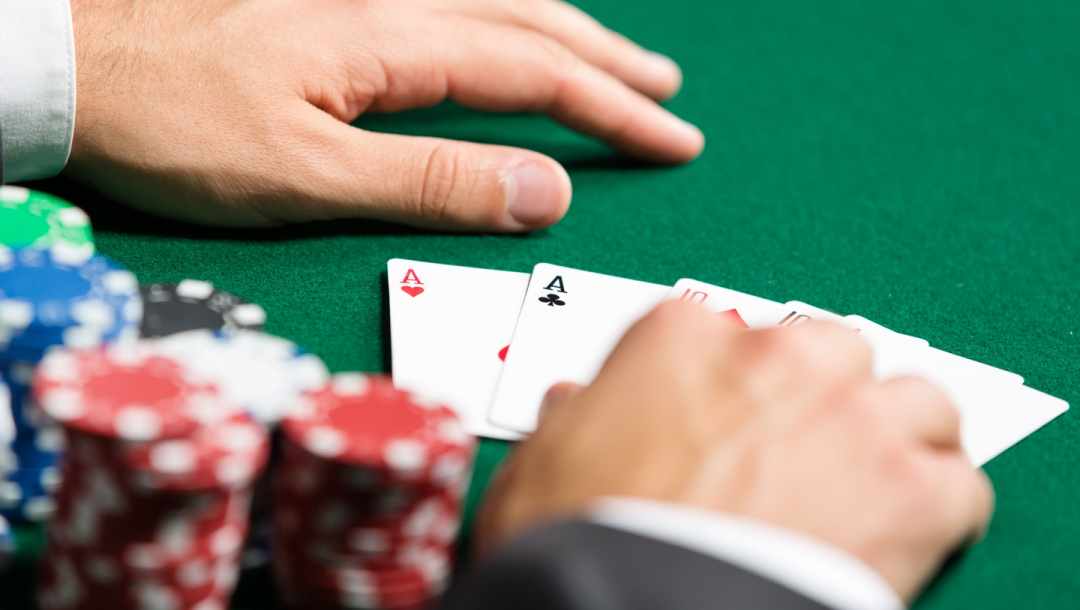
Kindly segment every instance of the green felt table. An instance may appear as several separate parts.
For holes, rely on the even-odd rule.
[[[204,278],[266,306],[271,332],[294,339],[321,355],[333,370],[389,370],[385,261],[397,257],[525,271],[541,260],[666,284],[687,276],[779,300],[798,299],[846,313],[858,313],[948,350],[1023,374],[1030,385],[1075,403],[1080,397],[1077,291],[1080,281],[1080,7],[1075,1],[915,0],[906,3],[765,1],[730,2],[591,0],[582,5],[608,24],[680,61],[686,72],[685,89],[668,106],[702,127],[709,141],[703,157],[686,167],[662,168],[637,165],[538,116],[482,115],[453,106],[360,120],[363,128],[529,146],[552,155],[567,166],[576,188],[572,208],[562,224],[527,236],[429,234],[385,224],[346,221],[253,232],[195,228],[141,216],[61,179],[36,186],[61,193],[91,211],[101,251],[125,263],[146,282]],[[1075,605],[1080,596],[1080,467],[1080,424],[1071,411],[987,465],[997,491],[997,515],[985,541],[955,559],[916,604],[919,608],[1055,608]],[[509,447],[485,441],[477,463],[471,508]],[[238,606],[259,607],[244,594]]]

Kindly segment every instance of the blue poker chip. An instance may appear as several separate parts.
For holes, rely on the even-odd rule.
[[[14,438],[7,442],[0,443],[0,515],[13,523],[38,523],[48,519],[53,511],[52,494],[59,482],[58,462],[63,443],[62,432],[32,406],[30,382],[34,364],[29,361],[0,361],[0,375],[10,394],[9,412],[14,430]]]
[[[90,254],[87,250],[58,244],[46,248],[9,248],[0,246],[0,358],[38,361],[49,347],[60,345],[88,347],[130,336],[136,336],[142,312],[138,284],[133,274],[103,256]]]
[[[6,564],[14,554],[16,549],[14,535],[8,522],[2,517],[0,517],[0,569]]]
[[[55,512],[55,504],[51,494],[58,488],[60,480],[58,468],[49,468],[33,469],[21,468],[0,478],[0,516],[12,523],[41,523],[47,521]]]

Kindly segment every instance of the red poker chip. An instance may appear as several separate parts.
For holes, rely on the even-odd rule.
[[[249,521],[252,484],[266,460],[270,444],[265,431],[240,410],[226,405],[216,394],[216,388],[189,376],[181,363],[135,345],[83,352],[59,352],[37,375],[35,388],[46,413],[64,424],[67,443],[56,515],[47,531],[48,544],[38,592],[42,608],[96,609],[103,608],[226,608],[238,576]]]
[[[295,600],[289,606],[306,610],[337,608],[379,609],[380,610],[408,610],[429,607],[441,592],[428,589],[384,591],[370,591],[362,589],[328,589],[308,589],[283,596],[287,600],[291,597]]]
[[[179,490],[244,488],[252,484],[265,464],[269,453],[269,437],[264,427],[254,421],[245,413],[238,411],[230,418],[215,426],[202,428],[186,437],[134,444],[127,448],[125,460],[137,474],[136,481],[142,486],[156,489]]]
[[[34,376],[34,394],[39,406],[46,414],[66,427],[97,435],[134,441],[147,441],[186,435],[204,425],[212,424],[228,416],[235,408],[224,403],[217,385],[197,378],[179,360],[156,353],[149,342],[118,344],[103,348],[87,350],[55,350],[43,359]]]
[[[367,559],[386,556],[403,547],[416,544],[448,547],[453,543],[460,525],[460,507],[447,505],[436,498],[420,504],[408,513],[391,518],[371,519],[360,513],[344,512],[333,504],[316,507],[294,507],[280,504],[274,516],[275,525],[283,537],[297,539],[307,548]]]
[[[127,573],[113,562],[102,558],[59,554],[43,567],[39,599],[43,608],[59,607],[97,610],[103,608],[211,608],[198,604],[221,603],[220,608],[225,609],[236,578],[234,567],[221,564],[203,564],[196,561],[189,563],[187,568],[171,574],[135,575]],[[82,596],[72,595],[81,590]],[[72,603],[75,598],[83,603]]]
[[[313,590],[332,591],[353,591],[373,594],[412,593],[422,593],[433,596],[442,590],[450,567],[449,562],[441,561],[432,568],[423,569],[411,567],[388,570],[373,570],[352,566],[330,566],[298,561],[290,576],[294,580],[298,579]]]
[[[385,470],[364,466],[343,464],[326,460],[312,455],[286,437],[282,443],[284,458],[274,477],[285,481],[289,492],[298,496],[322,496],[328,493],[359,498],[372,494],[403,493],[407,492],[415,495],[446,492],[460,499],[464,498],[469,486],[471,475],[471,460],[459,455],[450,454],[437,457],[424,478],[404,480]]]
[[[475,440],[464,433],[454,412],[442,405],[428,403],[393,387],[388,379],[339,374],[324,388],[306,395],[302,407],[283,422],[282,458],[275,474],[273,523],[274,541],[273,568],[286,600],[298,607],[420,608],[432,601],[444,588],[453,560],[453,541],[460,525],[463,500],[468,485]]]
[[[472,456],[476,440],[466,433],[454,411],[445,405],[429,403],[395,387],[386,377],[368,377],[357,374],[338,374],[320,390],[306,394],[303,408],[297,409],[282,422],[285,435],[297,445],[324,459],[379,468],[402,480],[416,480],[424,477],[440,457],[445,455]]]

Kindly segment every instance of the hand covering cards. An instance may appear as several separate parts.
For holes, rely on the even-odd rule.
[[[660,302],[668,291],[669,287],[547,264],[540,264],[534,267],[503,371],[492,402],[489,418],[496,425],[525,433],[535,428],[542,398],[553,384],[563,381],[590,383],[607,357],[629,327]]]

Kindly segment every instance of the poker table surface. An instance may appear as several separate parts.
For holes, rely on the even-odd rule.
[[[363,117],[359,128],[527,146],[564,162],[574,182],[573,204],[563,223],[525,236],[445,234],[363,221],[327,222],[260,231],[192,227],[136,213],[62,178],[31,185],[66,197],[91,213],[100,250],[124,263],[145,282],[201,278],[263,305],[269,313],[268,331],[293,339],[322,356],[332,370],[390,371],[385,262],[394,257],[528,272],[536,262],[549,262],[660,283],[691,277],[781,301],[796,299],[844,313],[856,313],[945,349],[1022,374],[1029,384],[1075,404],[1080,400],[1078,302],[1080,272],[1080,4],[1073,1],[917,0],[901,3],[789,1],[733,2],[589,0],[581,6],[611,26],[682,63],[685,87],[667,106],[702,127],[709,142],[701,159],[683,167],[655,167],[619,157],[603,145],[537,116],[480,114],[449,104],[405,114]],[[1080,426],[1074,409],[987,464],[998,495],[995,519],[983,542],[954,557],[915,605],[918,609],[1072,607],[1080,597],[1080,442]],[[485,440],[478,451],[468,517],[509,444]],[[267,607],[264,582],[248,578],[235,601],[236,608]],[[482,286],[460,285],[461,300],[480,298]],[[29,588],[8,576],[5,597]],[[33,547],[34,533],[21,532],[21,540]]]

